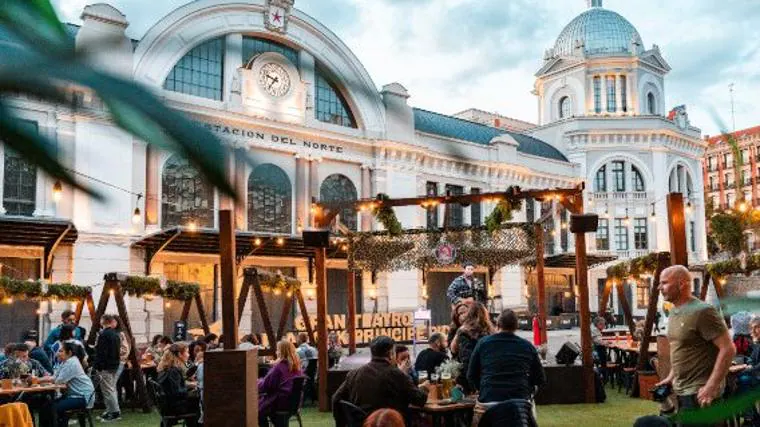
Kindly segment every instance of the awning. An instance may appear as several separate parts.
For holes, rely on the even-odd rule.
[[[32,217],[0,216],[0,245],[43,248],[43,259],[45,268],[44,277],[49,278],[52,266],[53,254],[58,247],[62,245],[66,246],[74,244],[78,237],[78,232],[72,221],[56,219],[47,219]]]
[[[566,253],[562,254],[557,254],[544,257],[544,264],[545,268],[576,268],[576,255],[573,253]],[[616,260],[618,256],[610,255],[605,255],[589,253],[587,256],[587,261],[588,269],[594,268],[595,266]]]

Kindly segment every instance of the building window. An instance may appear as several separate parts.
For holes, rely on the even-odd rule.
[[[644,309],[648,308],[649,304],[649,300],[651,283],[651,278],[646,278],[643,284],[637,285],[637,309]]]
[[[248,181],[248,229],[256,232],[279,233],[290,234],[292,230],[292,192],[290,180],[285,172],[280,168],[271,164],[263,164],[256,167],[251,174]]]
[[[37,177],[37,171],[36,166],[14,151],[9,145],[5,145],[4,155],[3,188],[3,196],[2,205],[5,210],[7,215],[32,216],[35,210]],[[38,127],[37,122],[25,120],[15,122],[21,127],[27,128],[27,130],[34,133],[38,133]]]
[[[595,76],[593,80],[594,96],[594,103],[595,113],[599,114],[602,112],[601,97],[601,77]]]
[[[616,112],[616,97],[615,78],[614,76],[610,76],[606,78],[607,102],[607,112]]]
[[[217,100],[222,100],[224,43],[224,38],[218,38],[206,42],[196,47],[186,54],[174,67],[165,80],[164,87],[167,90]]]
[[[470,207],[470,222],[471,226],[479,226],[482,224],[482,220],[481,203],[479,202],[473,202]],[[480,188],[473,187],[471,190],[471,194],[480,194],[481,192]]]
[[[334,174],[327,177],[322,183],[320,189],[320,202],[325,203],[344,202],[357,201],[357,189],[349,178],[341,174]],[[349,230],[356,231],[358,223],[356,210],[351,207],[347,207],[339,212],[340,220]]]
[[[634,166],[632,166],[633,190],[637,192],[641,192],[645,191],[645,187],[643,178],[639,170]]]
[[[572,116],[572,106],[571,99],[567,96],[565,96],[560,99],[559,104],[559,118],[567,118]]]
[[[692,252],[696,252],[696,236],[695,221],[690,221],[689,225],[690,227],[690,247]]]
[[[603,166],[596,172],[594,184],[594,192],[607,192],[606,173],[606,166],[607,165]]]
[[[627,77],[625,76],[621,76],[619,77],[620,81],[621,94],[620,92],[621,99],[622,109],[623,112],[627,112]]]
[[[427,207],[426,215],[426,224],[428,229],[438,229],[438,206]],[[426,196],[438,196],[438,183],[434,182],[426,182]]]
[[[596,236],[596,249],[599,250],[605,250],[605,251],[610,249],[609,244],[609,219],[599,218],[598,222],[598,226]]]
[[[247,65],[250,60],[257,55],[262,53],[271,52],[279,53],[286,57],[286,58],[298,68],[299,62],[298,52],[296,50],[284,45],[271,40],[255,37],[243,36],[242,57],[243,65]]]
[[[202,176],[197,169],[186,160],[174,155],[165,163],[162,178],[162,226],[166,227],[182,225],[183,226],[192,223],[200,227],[213,227],[214,221],[214,189]]]
[[[657,113],[656,102],[654,94],[650,91],[647,95],[647,110],[648,114],[652,115],[656,115]]]
[[[560,232],[560,242],[561,248],[563,252],[567,252],[568,248],[568,230],[569,226],[568,221],[568,213],[566,209],[563,209],[561,214],[560,219],[562,226]]]
[[[709,178],[709,188],[710,190],[714,190],[715,188],[714,178],[715,177],[711,176]]]
[[[318,68],[316,75],[315,99],[316,117],[319,121],[330,123],[342,126],[355,128],[356,124],[353,116],[344,97],[340,93],[338,89],[331,83],[328,80]]]
[[[622,161],[613,161],[612,164],[613,191],[618,192],[625,192],[625,169],[624,171],[625,163]]]
[[[615,238],[616,250],[621,251],[627,251],[629,248],[628,229],[623,219],[616,218],[615,221]]]
[[[535,221],[535,202],[533,198],[527,198],[525,199],[526,207],[526,222],[531,223]]]
[[[461,227],[463,224],[463,208],[461,204],[453,203],[446,205],[445,210],[447,214],[446,222],[449,227]],[[462,195],[464,191],[462,186],[452,185],[446,184],[445,189],[446,195],[457,196]]]
[[[634,239],[635,249],[640,250],[644,250],[648,249],[648,241],[647,218],[634,218]]]

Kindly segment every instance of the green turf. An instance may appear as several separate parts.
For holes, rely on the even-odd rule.
[[[587,427],[631,427],[635,419],[640,416],[658,413],[658,404],[653,402],[627,396],[607,388],[607,402],[602,404],[560,405],[538,406],[538,424],[542,427],[564,427],[568,426]],[[122,413],[123,420],[113,424],[122,427],[132,427],[155,426],[159,425],[159,417],[155,414],[148,414],[134,413],[127,410]],[[331,427],[334,425],[331,413],[319,413],[313,406],[303,409],[303,422],[305,427]],[[291,425],[298,425],[294,421]]]

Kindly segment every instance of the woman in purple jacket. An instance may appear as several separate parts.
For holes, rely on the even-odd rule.
[[[276,352],[278,359],[273,367],[264,378],[259,379],[258,383],[259,403],[259,427],[268,427],[268,418],[277,411],[287,409],[289,398],[293,388],[293,379],[303,375],[300,366],[300,360],[297,355],[295,346],[287,340],[283,339],[277,343]]]

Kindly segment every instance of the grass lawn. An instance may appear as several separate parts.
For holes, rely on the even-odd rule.
[[[629,397],[607,388],[607,401],[602,404],[558,405],[538,406],[538,424],[542,427],[563,427],[567,426],[600,427],[630,427],[638,416],[657,414],[659,406],[653,402]],[[113,424],[122,427],[159,426],[159,417],[155,414],[134,413],[127,410],[123,414],[123,421]],[[330,427],[334,425],[331,413],[320,413],[313,407],[304,408],[302,417],[305,427]],[[291,425],[297,426],[295,419]]]

